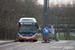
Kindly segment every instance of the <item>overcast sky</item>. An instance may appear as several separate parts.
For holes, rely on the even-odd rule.
[[[49,3],[59,4],[64,3],[62,4],[67,4],[68,3],[73,4],[73,0],[48,0],[51,2]],[[44,2],[44,0],[38,0],[39,5],[40,4],[43,4]]]

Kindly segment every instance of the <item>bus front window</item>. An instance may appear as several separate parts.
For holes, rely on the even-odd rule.
[[[37,27],[33,25],[34,26],[30,25],[23,25],[19,27],[19,32],[31,32],[36,33],[37,29]]]

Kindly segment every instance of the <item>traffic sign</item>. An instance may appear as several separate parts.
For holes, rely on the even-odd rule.
[[[49,28],[47,27],[46,26],[43,30],[44,33],[48,33],[49,32]]]

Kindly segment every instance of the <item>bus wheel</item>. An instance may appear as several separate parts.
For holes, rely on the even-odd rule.
[[[37,42],[37,40],[33,40],[33,42]]]
[[[28,42],[28,40],[24,40],[27,42]]]
[[[19,42],[24,42],[24,40],[19,40]]]

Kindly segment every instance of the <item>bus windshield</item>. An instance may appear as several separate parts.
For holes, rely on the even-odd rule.
[[[37,29],[38,28],[34,25],[21,25],[19,28],[19,32],[29,32],[36,33]]]

